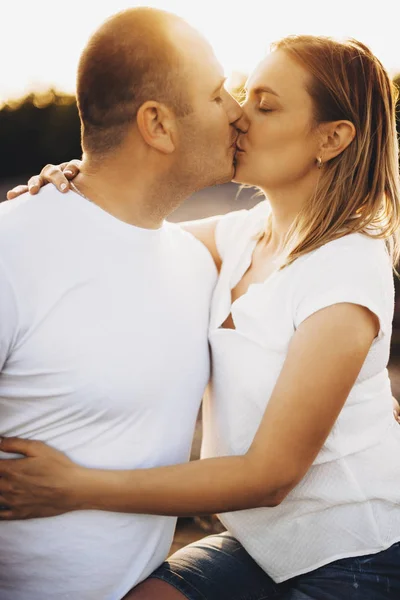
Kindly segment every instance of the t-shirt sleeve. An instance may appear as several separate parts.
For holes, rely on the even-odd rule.
[[[244,209],[228,213],[220,218],[216,227],[215,234],[216,247],[222,260],[224,260],[228,252],[242,249],[243,245],[248,243],[249,239],[255,239],[265,228],[270,209],[268,202],[264,199],[250,209]]]
[[[306,319],[314,313],[324,308],[340,303],[350,303],[364,306],[378,317],[380,325],[378,340],[391,332],[391,324],[394,302],[394,291],[392,271],[389,258],[384,247],[384,242],[380,240],[366,240],[364,244],[352,244],[349,239],[348,245],[332,242],[317,250],[313,255],[306,259],[295,283],[294,296],[294,324],[296,328]]]
[[[18,315],[17,306],[16,295],[10,280],[0,260],[0,371],[2,370],[7,359],[15,342],[17,327]]]
[[[224,260],[227,251],[233,243],[240,230],[242,225],[244,224],[249,213],[246,209],[230,212],[222,216],[219,220],[215,230],[215,240],[218,253],[221,259]]]

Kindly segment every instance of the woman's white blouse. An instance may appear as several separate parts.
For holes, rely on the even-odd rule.
[[[262,230],[268,214],[268,203],[262,202],[250,211],[243,210],[224,216],[217,226],[216,240],[223,264],[212,305],[210,331],[210,342],[213,360],[212,380],[204,405],[204,433],[202,457],[209,457],[244,454],[251,444],[285,360],[290,340],[301,322],[316,311],[339,302],[353,303],[368,307],[380,320],[380,332],[373,344],[353,388],[330,434],[308,473],[278,507],[239,511],[220,515],[222,523],[243,545],[262,568],[278,583],[338,559],[378,552],[400,540],[400,428],[392,416],[391,388],[387,370],[394,303],[394,291],[392,271],[384,242],[359,234],[351,234],[322,246],[269,277],[264,283],[251,285],[247,293],[231,304],[231,292],[250,265],[256,234]],[[236,330],[220,328],[231,311]],[[311,370],[303,376],[313,378]],[[298,411],[303,410],[299,397]]]

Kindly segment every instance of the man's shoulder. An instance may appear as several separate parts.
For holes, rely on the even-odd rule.
[[[25,270],[27,264],[40,263],[51,254],[57,256],[71,241],[71,232],[76,221],[76,213],[66,198],[54,187],[49,185],[34,196],[25,194],[14,200],[0,203],[0,255],[8,268],[11,272]]]
[[[48,185],[33,197],[28,193],[22,195],[16,199],[0,203],[0,246],[5,250],[7,246],[18,243],[23,245],[32,244],[31,248],[37,244],[67,235],[69,222],[73,223],[77,221],[73,198],[67,198],[52,185]]]
[[[26,193],[11,201],[2,201],[0,204],[0,227],[8,226],[9,223],[15,222],[19,219],[21,214],[26,210],[27,203],[33,200],[29,193]]]
[[[60,210],[61,202],[60,202],[62,194],[53,186],[48,186],[44,187],[37,195],[32,196],[28,193],[23,194],[16,199],[9,201],[0,202],[0,229],[16,228],[26,226],[33,221],[31,220],[43,222],[43,218],[50,213],[52,216]]]

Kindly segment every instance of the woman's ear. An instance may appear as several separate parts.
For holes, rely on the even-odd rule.
[[[170,109],[163,104],[155,101],[147,101],[141,105],[137,113],[136,121],[138,129],[145,143],[149,146],[165,154],[171,154],[175,149],[175,143],[176,121],[174,116]]]
[[[345,120],[328,122],[321,125],[321,131],[323,140],[321,146],[321,154],[323,157],[323,162],[326,162],[334,158],[343,152],[352,142],[356,134],[356,130],[354,125],[352,122]]]

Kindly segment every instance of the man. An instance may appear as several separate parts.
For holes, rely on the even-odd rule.
[[[237,128],[245,128],[240,108],[224,89],[221,69],[206,41],[180,18],[152,8],[129,9],[112,17],[92,36],[80,59],[77,83],[77,98],[82,127],[83,163],[68,199],[50,185],[32,201],[28,195],[0,206],[0,424],[0,435],[42,440],[86,466],[109,468],[142,468],[187,461],[198,408],[209,374],[207,334],[210,297],[217,277],[211,256],[198,241],[163,219],[196,189],[232,179]],[[175,519],[154,516],[75,511],[66,515],[35,520],[2,522],[0,529],[0,598],[4,600],[118,600],[147,576],[165,559],[173,536]]]

